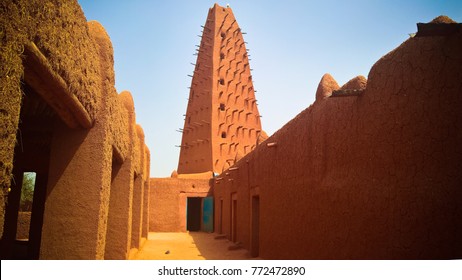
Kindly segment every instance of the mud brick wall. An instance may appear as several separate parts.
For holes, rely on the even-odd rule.
[[[340,88],[330,75],[324,76],[319,86],[316,101],[235,165],[214,180],[215,212],[215,224],[222,227],[224,234],[231,236],[231,202],[233,196],[237,198],[237,240],[250,250],[252,243],[252,196],[259,196],[260,212],[259,243],[261,257],[267,259],[446,259],[462,257],[462,188],[462,51],[462,34],[458,32],[448,36],[417,36],[409,39],[375,63],[370,71],[366,86],[364,78],[356,78],[349,85],[361,91],[361,95],[348,97],[330,97],[331,92]],[[223,214],[218,206],[223,199]]]
[[[187,197],[199,197],[212,196],[209,179],[194,179],[172,178],[151,178],[150,183],[150,197],[149,201],[150,205],[149,222],[149,230],[155,232],[177,232],[186,231],[186,203]]]

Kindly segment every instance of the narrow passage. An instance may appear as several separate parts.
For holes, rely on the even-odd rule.
[[[150,232],[147,240],[139,251],[132,259],[137,260],[225,260],[233,260],[252,259],[248,251],[242,248],[236,250],[236,245],[225,238],[221,238],[212,233],[198,232],[192,232],[156,233]]]

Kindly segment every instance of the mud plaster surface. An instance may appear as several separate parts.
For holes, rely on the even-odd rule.
[[[223,233],[230,236],[231,198],[237,196],[237,239],[248,249],[251,243],[251,195],[260,195],[260,254],[265,259],[418,259],[461,258],[462,244],[459,237],[462,233],[461,182],[462,140],[462,94],[462,53],[460,49],[462,38],[460,34],[449,37],[436,36],[409,39],[377,62],[370,71],[365,91],[361,96],[345,98],[324,98],[331,89],[338,86],[329,75],[324,76],[318,89],[318,100],[289,122],[266,141],[277,145],[269,147],[264,143],[237,163],[238,170],[221,173],[213,189],[216,200],[223,200],[223,214],[215,202],[215,225],[223,224]],[[364,87],[364,78],[357,78],[352,81],[354,87]]]

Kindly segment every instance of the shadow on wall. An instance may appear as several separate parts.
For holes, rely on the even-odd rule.
[[[89,130],[72,130],[72,137],[67,138],[66,140],[61,143],[62,147],[59,147],[59,151],[60,157],[55,157],[55,161],[53,164],[54,168],[53,171],[54,175],[48,177],[50,178],[49,183],[47,186],[47,197],[52,193],[54,188],[56,185],[58,180],[62,177],[69,165],[73,159],[78,149],[88,136]],[[63,125],[62,129],[66,129]],[[62,133],[67,134],[66,131]]]

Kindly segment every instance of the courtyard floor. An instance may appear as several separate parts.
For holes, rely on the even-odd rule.
[[[131,259],[136,260],[235,260],[252,259],[248,251],[236,245],[225,238],[212,233],[198,232],[191,232],[157,233],[151,232],[148,236],[148,240],[145,241],[142,247]]]

